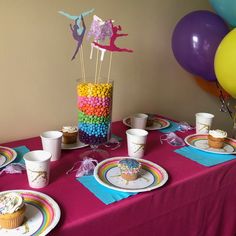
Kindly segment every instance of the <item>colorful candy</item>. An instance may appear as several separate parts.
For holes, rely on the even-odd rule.
[[[112,106],[112,99],[113,87],[112,83],[80,83],[77,87],[78,101],[78,105],[79,113],[78,111],[79,131],[79,138],[81,142],[92,145],[97,145],[106,142],[109,137],[110,131],[111,118]]]

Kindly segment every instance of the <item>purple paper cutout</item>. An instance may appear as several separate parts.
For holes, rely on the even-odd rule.
[[[78,33],[79,25],[77,24],[79,20],[79,19],[78,17],[75,21],[75,23],[72,27],[71,23],[70,26],[72,33],[73,37],[77,42],[77,46],[75,51],[71,59],[72,60],[74,60],[78,52],[80,47],[82,44],[83,39],[86,29],[86,28],[83,17],[82,15],[81,18],[83,30],[81,34]]]
[[[115,45],[115,42],[118,37],[128,36],[128,34],[120,34],[117,32],[122,30],[122,29],[120,25],[116,26],[117,25],[113,25],[112,21],[110,19],[110,23],[112,26],[112,35],[110,39],[110,44],[108,45],[103,45],[96,42],[94,42],[92,43],[100,48],[102,48],[112,52],[132,52],[134,51],[126,48],[120,48]]]

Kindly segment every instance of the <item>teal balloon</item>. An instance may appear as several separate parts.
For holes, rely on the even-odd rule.
[[[236,27],[236,0],[209,0],[213,8],[217,14],[221,17],[230,25],[234,27]]]

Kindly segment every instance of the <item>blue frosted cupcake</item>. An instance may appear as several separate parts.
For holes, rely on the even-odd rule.
[[[120,169],[121,173],[121,177],[126,180],[130,181],[131,180],[136,180],[138,177],[139,172],[141,168],[141,163],[134,159],[128,158],[126,158],[119,161],[118,166]]]

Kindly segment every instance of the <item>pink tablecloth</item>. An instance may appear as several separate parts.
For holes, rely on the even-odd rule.
[[[92,193],[76,180],[74,174],[68,175],[65,174],[79,158],[80,153],[86,149],[80,149],[62,152],[62,157],[60,161],[52,163],[51,170],[50,184],[46,188],[39,190],[47,194],[57,201],[60,206],[62,214],[59,223],[50,235],[62,236],[69,235],[85,235],[89,236],[100,235],[126,235],[133,236],[146,235],[150,236],[154,235],[163,236],[234,236],[236,233],[236,161],[234,160],[209,168],[200,165],[174,152],[175,148],[166,143],[161,145],[158,138],[162,135],[159,131],[149,131],[147,151],[145,158],[154,162],[160,165],[166,169],[169,175],[169,179],[166,185],[160,188],[150,192],[141,193],[131,197],[109,205],[106,205],[96,198]],[[26,174],[8,175],[0,176],[0,191],[15,189],[32,189],[28,186]],[[119,149],[110,152],[111,156],[127,156],[127,150],[125,132],[127,128],[120,122],[113,123],[113,133],[122,137],[124,141]],[[31,150],[41,149],[40,137],[35,138],[13,142],[3,145],[11,147],[25,145]],[[190,133],[179,134],[185,136]]]

